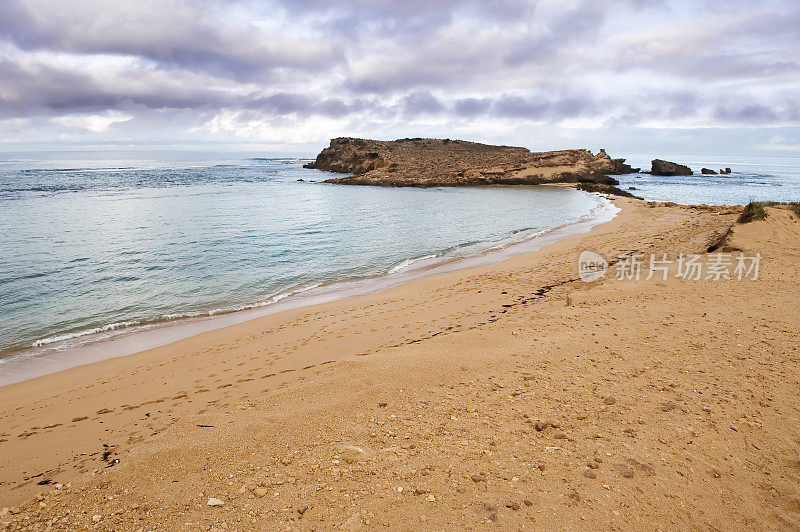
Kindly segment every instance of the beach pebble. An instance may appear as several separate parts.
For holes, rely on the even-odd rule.
[[[603,399],[603,403],[607,405],[613,405],[617,402],[616,401],[615,397],[612,396],[608,396]]]
[[[268,494],[268,490],[267,489],[262,487],[259,487],[254,489],[254,494],[258,497],[263,497],[267,495]]]
[[[96,514],[92,516],[92,521],[95,522],[99,522],[101,519],[102,521],[102,516],[98,514]]]
[[[429,502],[435,502],[436,500],[435,496],[432,494],[428,494],[426,498]]]
[[[596,474],[594,470],[590,469],[588,469],[584,471],[583,476],[584,476],[588,478],[594,479],[596,478]]]
[[[514,502],[510,502],[506,504],[506,507],[511,509],[515,511],[517,511],[520,509],[520,505],[518,503]]]
[[[210,497],[207,502],[207,506],[222,506],[226,503],[218,498]]]

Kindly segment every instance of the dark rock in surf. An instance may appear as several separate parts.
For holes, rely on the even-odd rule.
[[[692,175],[693,171],[687,166],[676,163],[658,159],[656,159],[651,162],[652,167],[650,172],[652,175],[669,176],[688,175]]]

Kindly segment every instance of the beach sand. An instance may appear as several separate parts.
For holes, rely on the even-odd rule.
[[[612,277],[587,285],[576,278],[577,253],[588,248],[610,258],[624,252],[700,253],[724,234],[737,217],[699,209],[617,199],[622,211],[614,220],[535,252],[497,264],[430,277],[371,295],[281,313],[204,334],[146,352],[93,364],[0,388],[0,506],[5,527],[118,530],[187,529],[461,529],[487,526],[546,529],[800,529],[800,300],[800,223],[789,211],[771,208],[768,220],[736,226],[726,245],[763,256],[758,281],[616,281]]]

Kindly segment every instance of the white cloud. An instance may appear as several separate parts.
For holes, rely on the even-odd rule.
[[[51,119],[54,123],[67,128],[84,130],[90,132],[99,133],[107,131],[112,124],[127,122],[132,119],[134,115],[112,110],[99,114],[72,114],[55,117]]]
[[[683,137],[688,129],[738,128],[742,131],[781,126],[800,128],[800,32],[800,10],[793,0],[716,4],[683,0],[524,0],[431,2],[427,0],[359,0],[335,3],[324,0],[141,0],[52,2],[48,0],[0,0],[0,119],[28,118],[38,125],[18,136],[56,142],[102,142],[114,137],[119,142],[317,142],[331,136],[359,134],[374,137],[434,135],[491,139],[515,145],[528,142],[516,136],[534,130],[559,142],[596,138],[588,131],[646,127]],[[766,136],[747,148],[794,144],[766,141]]]

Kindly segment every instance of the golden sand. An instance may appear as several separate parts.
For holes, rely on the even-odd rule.
[[[731,227],[736,215],[615,199],[623,211],[613,221],[530,254],[492,265],[426,278],[375,294],[281,313],[204,334],[147,352],[91,364],[0,389],[0,508],[7,527],[119,530],[246,529],[458,529],[483,527],[551,529],[800,529],[800,271],[800,222],[787,210],[771,209],[767,220],[736,227],[726,246],[763,255],[758,281],[618,281],[611,277],[588,285],[575,279],[578,252],[589,248],[609,258],[622,253],[701,253]]]

